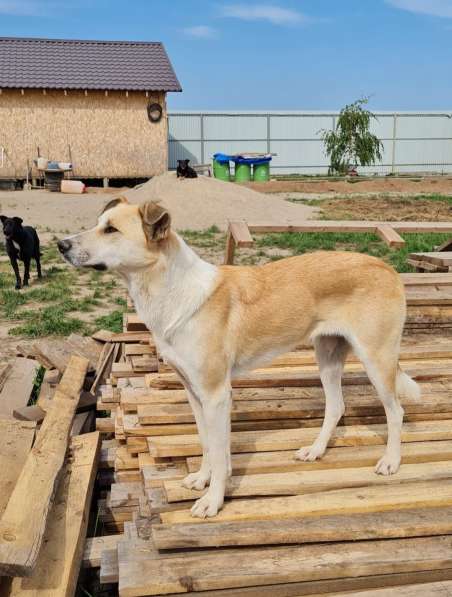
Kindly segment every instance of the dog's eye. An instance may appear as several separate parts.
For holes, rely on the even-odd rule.
[[[116,227],[111,226],[107,226],[104,230],[104,233],[109,234],[114,233],[119,231],[115,228]]]

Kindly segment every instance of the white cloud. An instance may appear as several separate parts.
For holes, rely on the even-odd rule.
[[[256,21],[260,20],[269,22],[276,25],[289,25],[299,23],[308,19],[300,12],[274,5],[258,5],[253,6],[237,4],[222,6],[222,15],[226,17],[236,18],[248,21]]]
[[[31,0],[0,0],[0,14],[15,16],[41,16],[47,14],[49,6],[45,3]]]
[[[201,25],[190,27],[183,29],[183,31],[187,36],[200,39],[212,39],[217,37],[217,30],[209,26]]]
[[[452,0],[384,0],[388,3],[398,8],[412,12],[445,18],[452,18]]]

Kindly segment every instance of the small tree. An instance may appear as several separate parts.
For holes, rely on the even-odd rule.
[[[364,97],[346,106],[340,111],[335,131],[325,130],[320,131],[321,137],[325,144],[325,153],[330,159],[329,173],[346,174],[352,167],[363,166],[369,166],[382,159],[383,144],[377,137],[369,131],[371,119],[377,120],[373,113],[364,108],[370,98]]]

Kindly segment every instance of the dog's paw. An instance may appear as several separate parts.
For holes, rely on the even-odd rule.
[[[295,459],[303,461],[314,461],[322,457],[325,451],[323,447],[312,444],[311,446],[305,447],[300,448],[295,454]]]
[[[399,470],[400,464],[400,460],[401,460],[399,455],[395,455],[385,454],[378,462],[375,468],[375,473],[383,475],[390,475],[395,474]]]
[[[216,516],[219,510],[223,504],[223,498],[216,496],[209,491],[207,493],[195,502],[191,509],[191,515],[194,517],[201,518],[212,517]]]
[[[20,284],[16,284],[15,287],[16,290],[20,290],[21,289],[21,285]]]
[[[210,473],[206,473],[200,470],[200,471],[187,475],[182,481],[183,486],[188,489],[194,489],[199,491],[204,489],[210,480]]]

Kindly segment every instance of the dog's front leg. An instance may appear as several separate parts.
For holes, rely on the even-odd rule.
[[[190,489],[202,490],[209,483],[211,475],[211,469],[209,460],[207,431],[201,400],[196,396],[186,387],[187,396],[195,418],[199,437],[203,451],[201,464],[200,468],[197,472],[191,473],[184,478],[182,482],[183,486]]]
[[[229,384],[225,384],[209,394],[202,392],[201,397],[204,419],[207,431],[208,454],[211,471],[210,488],[194,505],[191,510],[192,516],[202,518],[215,516],[223,504],[226,485],[229,476],[230,460],[229,451],[230,447],[231,407],[231,389]]]
[[[18,262],[16,257],[10,256],[10,261],[15,274],[16,279],[16,283],[15,287],[18,291],[21,287],[21,280]]]

